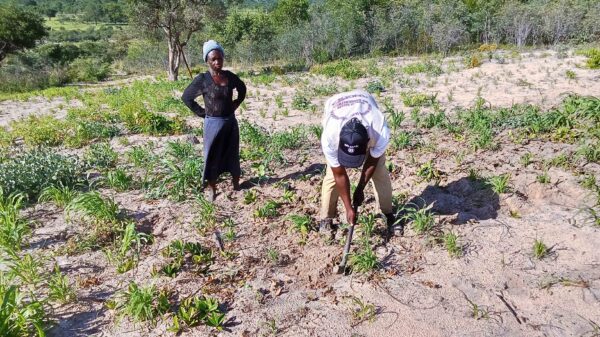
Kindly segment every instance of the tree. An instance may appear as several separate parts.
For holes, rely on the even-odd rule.
[[[202,29],[207,19],[210,18],[218,19],[225,15],[225,10],[222,2],[218,0],[129,0],[131,21],[138,24],[149,32],[159,29],[163,32],[168,44],[168,79],[172,81],[177,81],[183,49],[189,41],[193,33]]]
[[[46,36],[47,32],[43,24],[44,20],[41,16],[30,10],[11,5],[0,5],[0,63],[9,53],[13,53],[26,48],[31,48],[35,46],[36,41]]]
[[[310,5],[308,0],[279,0],[272,14],[277,25],[280,30],[285,31],[291,27],[296,26],[300,23],[309,20],[309,15],[308,11]]]

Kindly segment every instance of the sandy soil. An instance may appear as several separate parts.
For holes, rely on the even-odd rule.
[[[373,238],[381,266],[373,275],[335,275],[331,269],[339,259],[343,248],[310,232],[306,244],[300,244],[298,234],[290,231],[284,214],[309,214],[317,224],[323,159],[317,141],[300,150],[286,154],[290,162],[263,185],[254,187],[259,196],[257,204],[245,205],[243,192],[233,192],[225,181],[216,202],[220,218],[232,218],[236,224],[237,239],[225,246],[238,254],[232,261],[219,256],[206,276],[185,269],[174,278],[153,275],[152,269],[165,261],[159,252],[174,239],[187,239],[215,247],[210,235],[200,235],[193,225],[197,210],[192,201],[147,200],[141,191],[118,193],[108,190],[101,192],[112,197],[155,237],[155,242],[145,249],[138,268],[119,275],[101,252],[90,252],[77,256],[57,256],[61,268],[77,285],[78,303],[56,308],[56,323],[49,336],[167,336],[168,318],[152,326],[118,319],[103,303],[131,281],[170,288],[178,299],[198,292],[219,298],[228,314],[227,330],[218,333],[203,326],[181,333],[185,336],[597,336],[600,317],[600,229],[591,225],[585,208],[593,205],[594,199],[579,183],[581,178],[569,170],[550,168],[551,184],[536,183],[542,160],[573,151],[573,145],[532,140],[525,145],[511,142],[508,134],[501,134],[499,151],[469,151],[466,145],[435,129],[418,131],[420,140],[429,146],[386,154],[395,168],[391,173],[394,193],[405,193],[410,201],[432,204],[436,215],[436,231],[458,233],[464,256],[453,259],[433,235],[418,235],[408,227],[405,234],[384,245],[378,233]],[[443,59],[444,74],[436,77],[422,74],[409,77],[420,82],[409,89],[396,82],[377,98],[389,97],[408,116],[411,109],[403,106],[400,92],[411,91],[435,94],[449,115],[459,107],[471,107],[478,94],[494,106],[509,106],[514,103],[531,103],[548,108],[560,102],[566,93],[600,96],[600,72],[578,67],[583,57],[558,58],[552,51],[538,51],[506,59],[506,63],[487,62],[475,69],[463,69],[459,59]],[[324,97],[312,97],[316,112],[299,111],[290,108],[294,93],[306,90],[308,84],[335,83],[339,90],[365,86],[377,76],[350,82],[309,74],[291,74],[266,86],[249,83],[248,108],[238,116],[272,130],[282,130],[294,125],[319,123]],[[46,203],[27,210],[28,218],[40,223],[31,240],[31,250],[49,252],[65,244],[65,240],[77,232],[77,226],[66,222],[63,212]],[[0,102],[0,125],[30,113],[61,113],[62,99],[46,101],[36,99],[25,102]],[[284,182],[296,193],[296,202],[284,204],[279,217],[265,222],[252,217],[255,206],[269,199],[281,199]],[[500,195],[491,193],[467,178],[470,167],[487,176],[510,173],[511,192]],[[443,173],[439,186],[420,181],[416,174],[417,167],[431,159]],[[156,144],[188,137],[145,137],[127,136],[128,146],[115,139],[111,143],[120,153],[130,146],[154,140]],[[356,319],[357,302],[374,305],[376,314],[369,320]],[[532,246],[537,238],[551,247],[549,256],[540,260],[533,257]],[[382,66],[401,67],[418,59],[386,58],[379,61]],[[280,93],[290,116],[283,117],[273,98]],[[373,195],[369,189],[364,211],[377,212]],[[584,168],[600,181],[600,165],[590,163]],[[535,162],[524,168],[518,158],[530,151]],[[252,176],[249,163],[242,163],[246,179]],[[575,71],[577,78],[570,81],[565,75],[566,70]],[[278,260],[269,259],[268,249],[278,251]],[[202,122],[190,117],[189,124],[197,126]],[[409,121],[402,125],[414,131]]]

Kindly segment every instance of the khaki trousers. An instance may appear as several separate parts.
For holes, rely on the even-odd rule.
[[[389,214],[393,212],[392,207],[392,190],[390,177],[385,165],[385,154],[379,160],[373,175],[370,181],[374,188],[376,201],[379,205],[380,209],[383,214]],[[334,177],[333,172],[329,166],[327,166],[326,173],[322,186],[321,197],[321,219],[334,218],[337,213],[337,204],[339,197],[339,193],[337,189]]]

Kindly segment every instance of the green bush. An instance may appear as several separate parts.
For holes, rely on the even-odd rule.
[[[586,61],[586,65],[591,69],[599,69],[600,67],[600,49],[594,48],[590,48],[592,49],[587,50],[585,54],[588,58]]]
[[[110,144],[106,143],[96,143],[98,144],[93,144],[88,148],[84,154],[84,160],[86,167],[91,168],[102,169],[111,168],[115,166],[118,158],[118,154],[111,148]]]
[[[110,65],[102,60],[95,58],[78,58],[72,62],[69,66],[69,73],[71,81],[82,81],[93,82],[102,80],[108,77],[110,73]]]
[[[411,75],[419,73],[428,73],[437,76],[442,74],[443,72],[442,68],[438,65],[428,61],[424,62],[419,62],[410,64],[403,67],[402,70],[405,74]]]
[[[351,80],[360,78],[365,75],[364,71],[362,70],[356,65],[349,60],[345,59],[339,61],[315,66],[311,68],[311,72],[324,75],[330,77],[335,77],[337,76],[347,80]]]
[[[97,121],[80,120],[70,123],[68,133],[65,139],[65,144],[70,147],[79,148],[89,143],[94,140],[103,139],[108,139],[117,136],[120,132],[119,128],[114,125]]]
[[[124,123],[128,130],[134,133],[142,133],[152,135],[158,135],[175,134],[183,132],[186,128],[185,122],[180,119],[170,119],[160,114],[151,112],[144,107],[143,104],[139,102],[124,103],[119,110],[119,115]]]
[[[50,115],[32,116],[11,123],[12,133],[14,137],[21,137],[26,144],[32,146],[56,146],[62,144],[65,136],[66,123]]]
[[[56,153],[46,149],[34,149],[24,152],[18,153],[8,158],[4,161],[0,163],[0,186],[2,186],[5,195],[9,195],[12,193],[23,193],[31,200],[36,200],[40,192],[47,186],[73,186],[79,181],[81,170],[81,165],[77,159]]]
[[[0,149],[9,147],[12,144],[14,136],[4,127],[0,126]]]

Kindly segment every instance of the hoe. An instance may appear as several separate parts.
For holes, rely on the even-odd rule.
[[[347,261],[349,253],[353,235],[354,228],[355,226],[355,222],[353,222],[349,227],[343,252],[342,259],[339,265],[333,267],[333,273],[338,274],[340,274],[345,273]],[[358,214],[358,206],[357,204],[354,208],[355,214]]]

